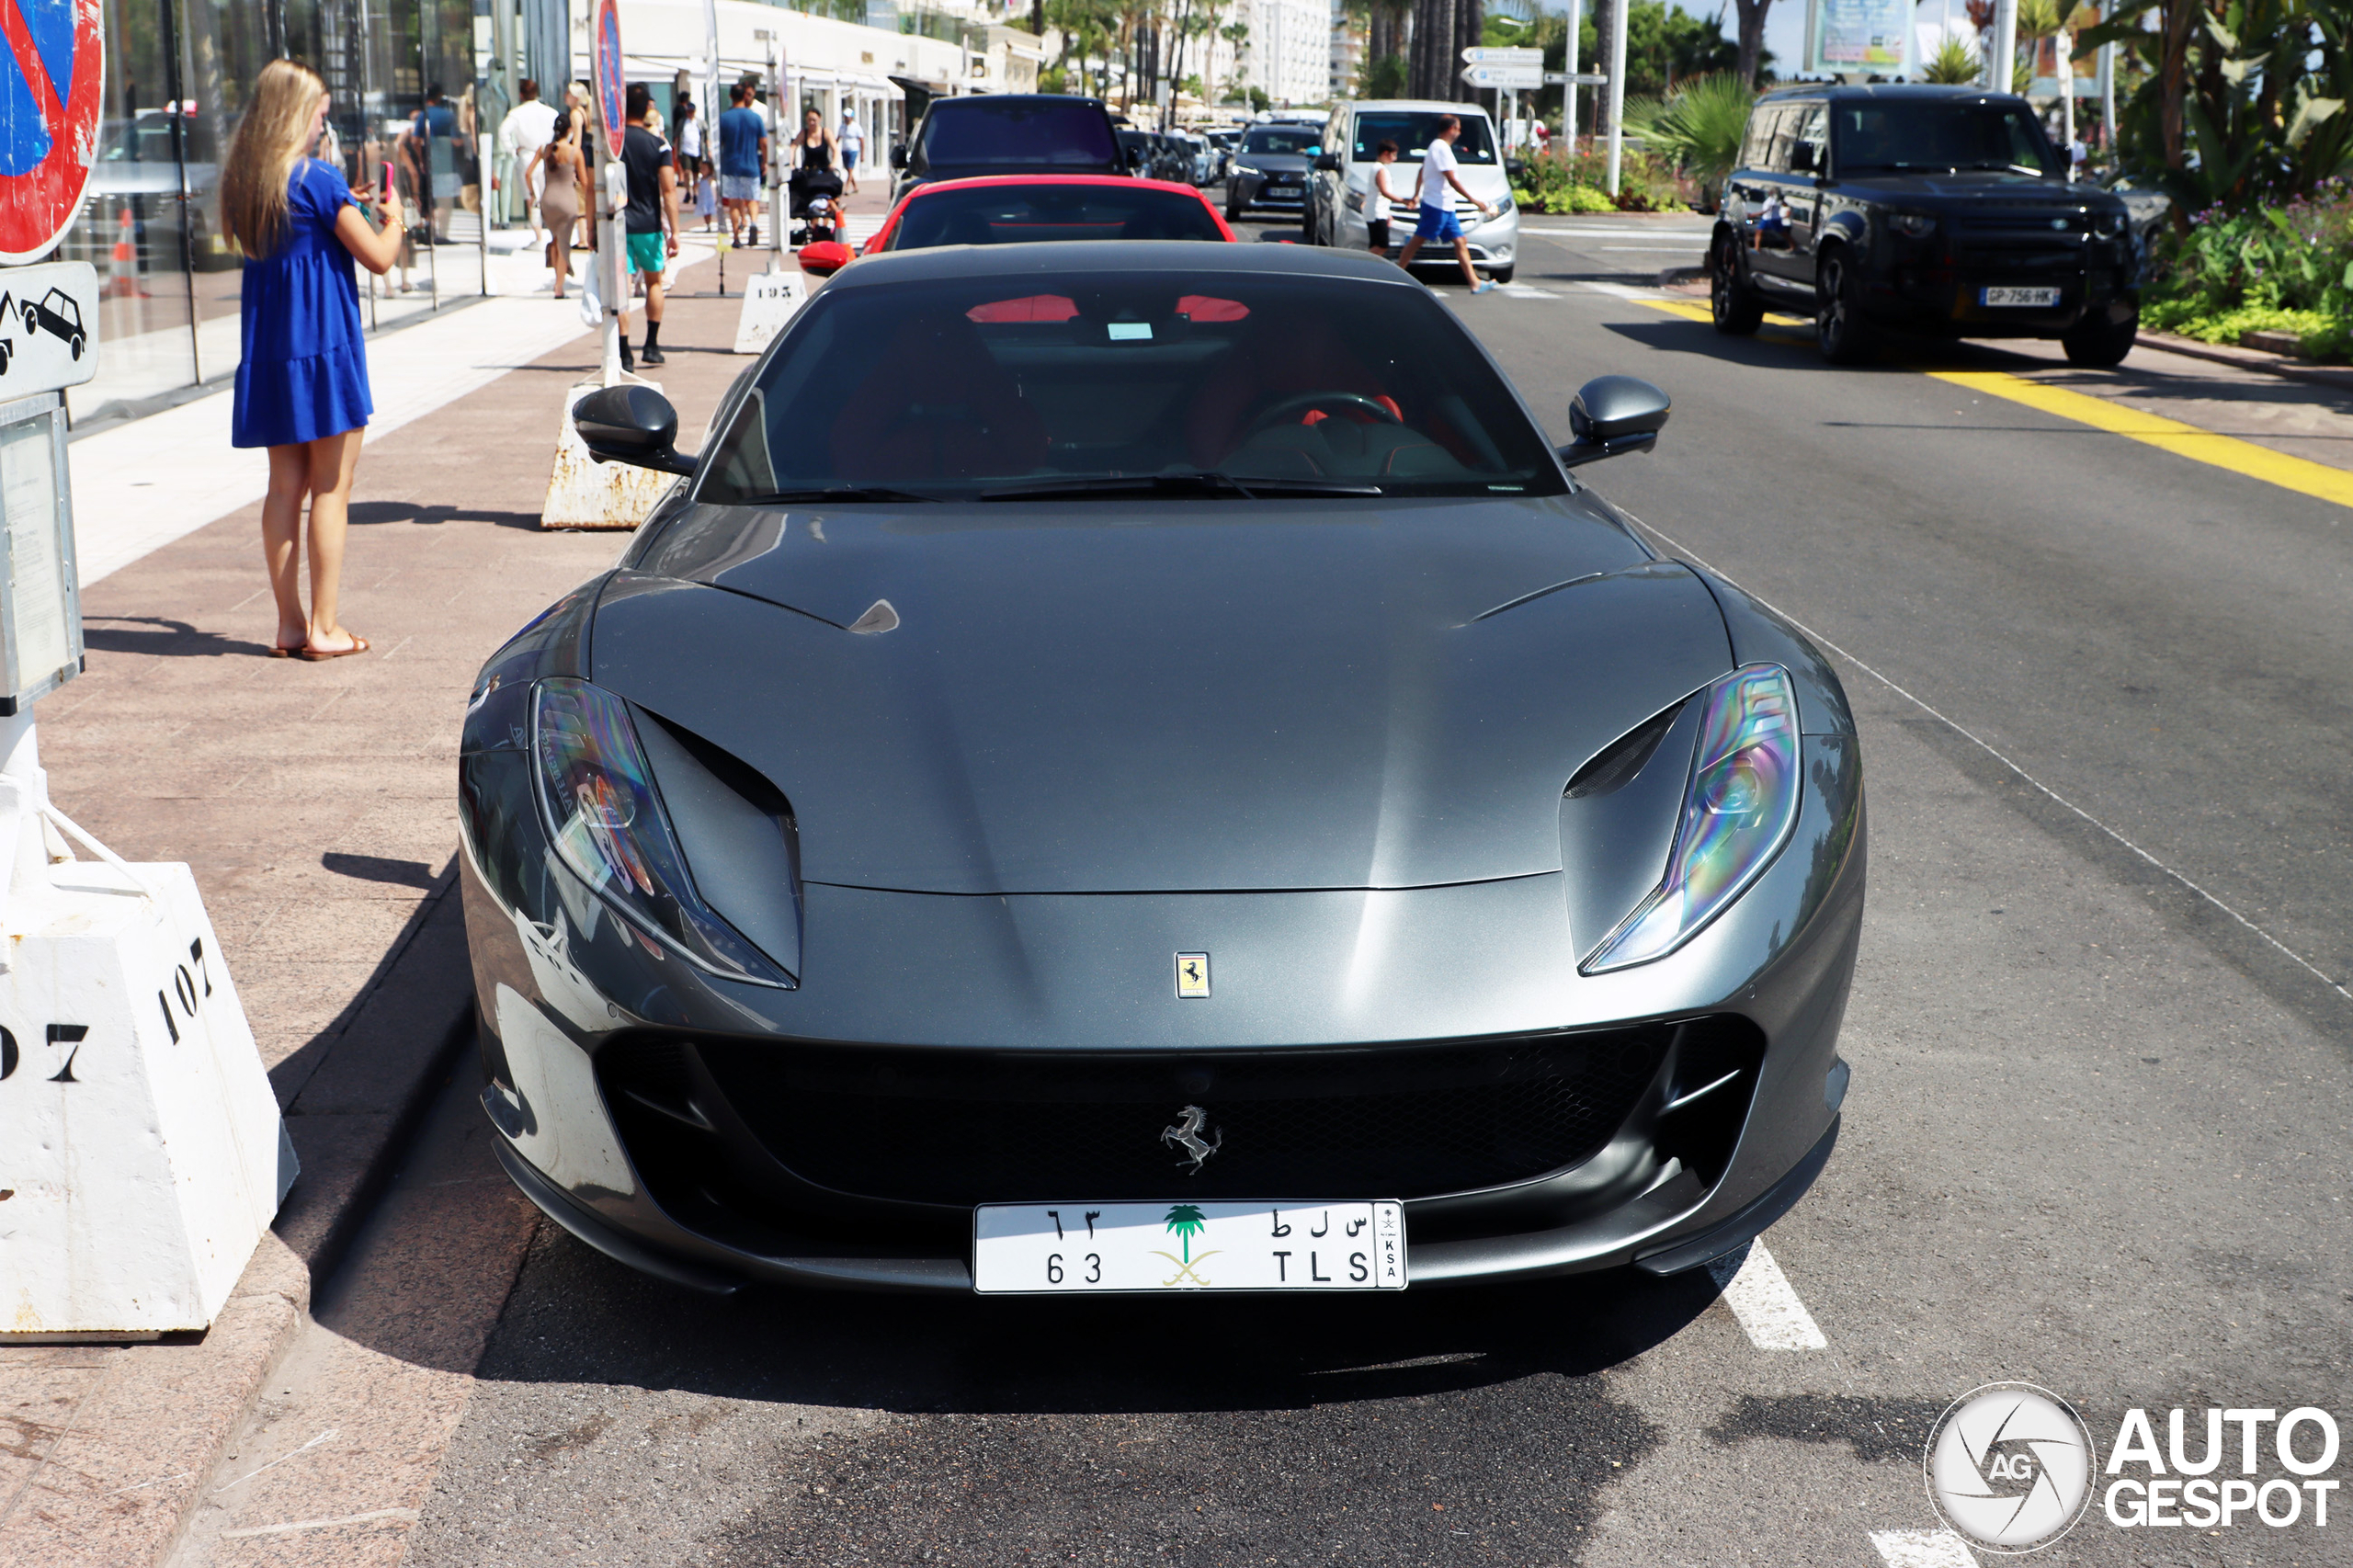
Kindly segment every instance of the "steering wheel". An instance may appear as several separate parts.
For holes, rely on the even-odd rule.
[[[1291,416],[1317,408],[1342,405],[1370,414],[1378,424],[1403,425],[1402,418],[1385,403],[1372,397],[1349,392],[1334,390],[1300,394],[1284,399],[1256,418],[1242,438],[1246,440],[1273,426],[1290,421]]]

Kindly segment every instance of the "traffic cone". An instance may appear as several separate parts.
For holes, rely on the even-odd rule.
[[[117,237],[111,251],[108,278],[102,292],[105,298],[141,298],[147,297],[137,278],[134,244],[135,231],[132,218],[127,203],[120,210]]]

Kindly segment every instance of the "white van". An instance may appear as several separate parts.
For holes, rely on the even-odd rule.
[[[1518,218],[1494,126],[1483,109],[1474,105],[1408,100],[1340,102],[1332,111],[1302,223],[1304,242],[1362,250],[1369,246],[1368,222],[1377,147],[1383,140],[1395,142],[1400,152],[1387,182],[1398,197],[1391,219],[1390,241],[1392,251],[1403,246],[1416,226],[1416,190],[1422,156],[1441,116],[1452,114],[1461,121],[1461,133],[1454,147],[1462,186],[1496,210],[1495,217],[1482,222],[1475,207],[1449,187],[1444,193],[1462,227],[1474,265],[1498,282],[1510,282],[1515,273]],[[1425,244],[1415,262],[1454,267],[1451,245]]]

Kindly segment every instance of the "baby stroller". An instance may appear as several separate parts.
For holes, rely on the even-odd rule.
[[[796,248],[813,243],[840,240],[839,200],[844,187],[841,176],[829,169],[794,169],[789,176],[789,215],[795,221],[789,235],[789,244]]]

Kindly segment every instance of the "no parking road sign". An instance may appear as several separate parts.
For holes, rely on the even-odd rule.
[[[100,0],[0,0],[0,264],[36,260],[53,246],[79,209],[97,148],[103,62]]]

